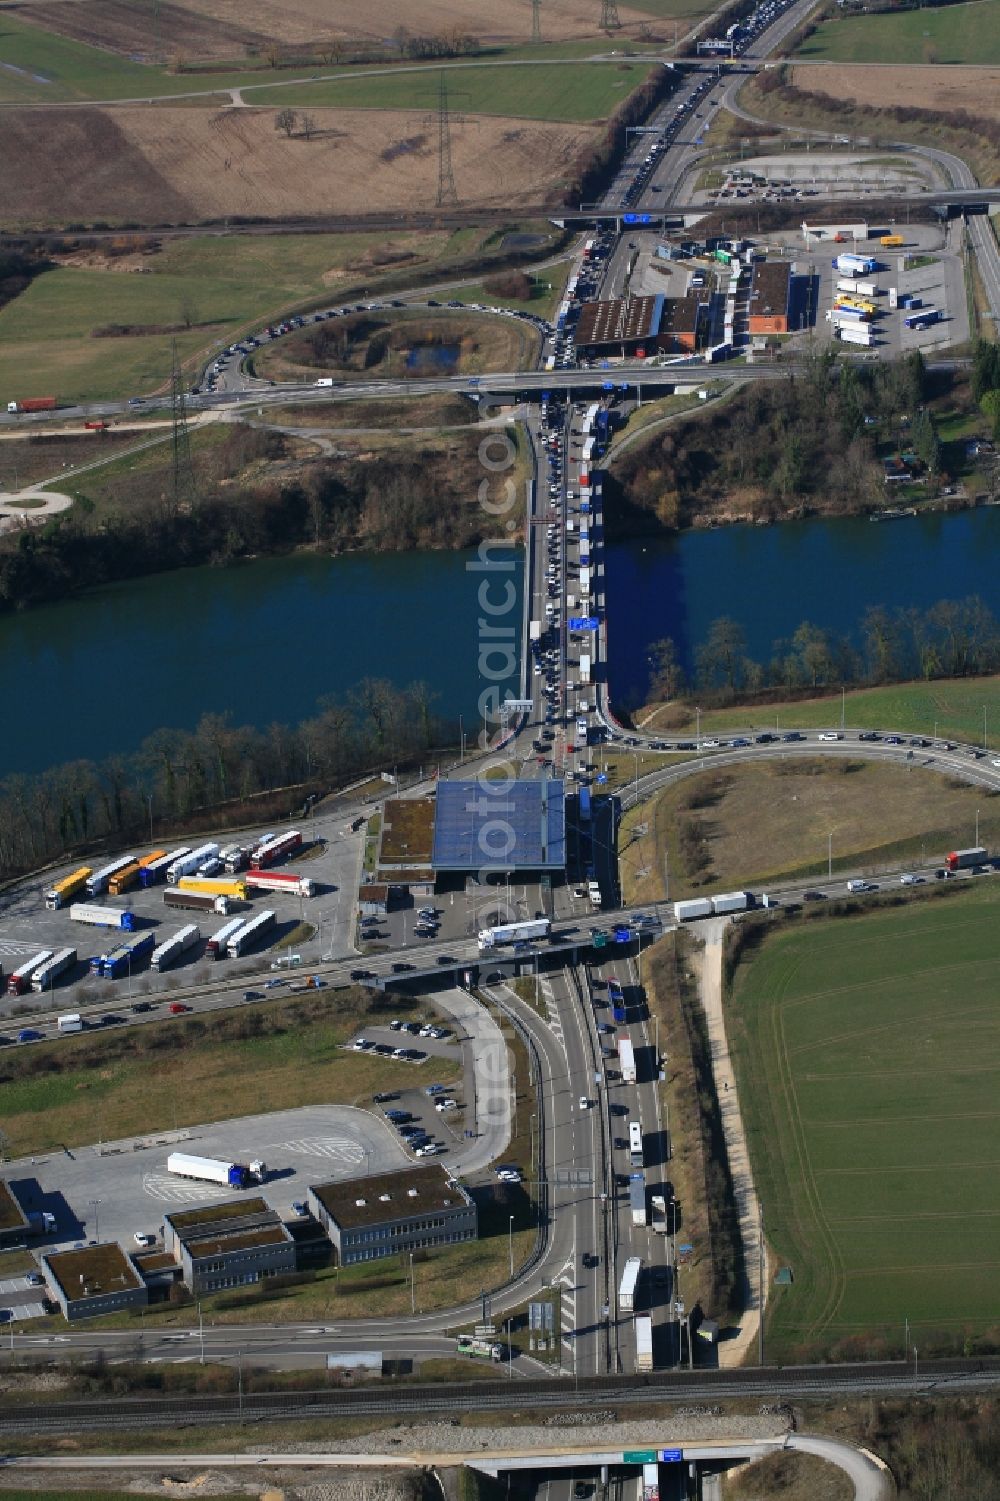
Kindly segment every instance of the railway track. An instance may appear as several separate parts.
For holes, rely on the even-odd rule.
[[[475,1383],[475,1407],[480,1411],[582,1409],[620,1403],[628,1406],[696,1402],[710,1404],[732,1399],[798,1399],[883,1393],[936,1394],[1000,1387],[1000,1357],[977,1360],[956,1359],[927,1362],[919,1372],[900,1362],[808,1367],[764,1367],[732,1371],[670,1372],[639,1379],[633,1376],[531,1381],[513,1387],[509,1380]],[[0,1433],[9,1436],[68,1431],[83,1432],[218,1423],[302,1420],[318,1416],[426,1414],[468,1410],[471,1389],[465,1384],[337,1390],[142,1398],[137,1397],[46,1403],[0,1408]]]

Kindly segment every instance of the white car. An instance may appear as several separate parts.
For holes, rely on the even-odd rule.
[[[822,742],[837,742],[840,738],[839,734],[832,732],[820,732],[817,737],[818,740]]]
[[[449,1097],[435,1101],[435,1109],[439,1112],[445,1112],[457,1109],[458,1107],[457,1101]]]
[[[137,1246],[147,1248],[155,1245],[155,1238],[150,1234],[142,1232],[136,1231],[133,1236],[134,1241]]]
[[[588,1110],[591,1106],[591,1102],[589,1098],[581,1096],[579,1100],[579,1108],[582,1110]]]

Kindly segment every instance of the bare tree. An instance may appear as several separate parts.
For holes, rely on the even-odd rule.
[[[295,131],[298,116],[294,110],[287,107],[276,113],[274,124],[275,130],[283,131],[289,139]]]
[[[315,117],[304,111],[299,118],[299,130],[302,135],[308,142],[316,131],[316,124]]]

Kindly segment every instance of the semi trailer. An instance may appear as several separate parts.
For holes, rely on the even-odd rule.
[[[93,873],[91,867],[82,867],[55,884],[46,894],[46,909],[51,910],[57,910],[63,907],[76,895],[85,889],[87,881]]]
[[[163,900],[166,907],[216,913],[220,915],[229,915],[230,903],[227,897],[204,892],[189,891],[176,887],[168,887],[164,892]]]
[[[151,957],[151,967],[160,973],[167,968],[198,942],[201,936],[199,927],[195,924],[187,924],[157,947]]]
[[[41,993],[52,988],[56,980],[77,963],[77,951],[72,948],[66,948],[56,952],[31,974],[31,987],[33,991]]]
[[[30,988],[34,973],[54,957],[53,951],[48,950],[37,951],[33,956],[19,964],[15,970],[8,976],[7,985],[7,995],[12,996],[20,996]]]
[[[235,1188],[243,1189],[264,1183],[267,1179],[267,1169],[264,1161],[252,1160],[248,1165],[179,1152],[168,1154],[167,1171],[174,1175]]]
[[[134,931],[136,924],[135,915],[129,910],[86,904],[73,903],[69,908],[70,920],[97,927],[114,928],[129,932]]]
[[[478,931],[478,944],[480,952],[486,952],[494,948],[547,937],[551,930],[551,920],[544,918],[496,926]]]

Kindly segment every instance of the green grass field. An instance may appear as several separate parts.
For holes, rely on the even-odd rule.
[[[586,121],[605,117],[647,76],[647,65],[623,62],[606,64],[498,66],[464,65],[446,70],[450,106],[456,115],[474,113],[547,120]],[[266,90],[250,88],[243,93],[247,103],[281,106],[435,110],[441,68],[424,68]]]
[[[727,1017],[757,1188],[764,1207],[773,1267],[789,1265],[794,1281],[769,1291],[769,1359],[782,1361],[869,1347],[901,1351],[907,1319],[913,1344],[924,1351],[1000,1326],[1000,1014],[995,1001],[1000,945],[1000,887],[988,882],[950,895],[847,918],[815,921],[767,936],[760,950],[738,968]]]
[[[845,723],[848,728],[885,729],[983,744],[983,711],[985,705],[987,746],[1000,747],[1000,676],[994,677],[907,683],[850,691],[844,697]],[[788,729],[829,726],[841,727],[841,698],[838,694],[785,703],[703,711],[700,719],[702,735],[750,729]],[[692,708],[688,723],[693,729],[697,721]]]
[[[380,280],[379,266],[365,264],[366,252],[384,246],[385,236],[360,235],[211,237],[169,240],[149,261],[149,275],[127,275],[105,270],[62,266],[38,276],[22,295],[0,310],[0,386],[17,397],[53,394],[64,400],[92,400],[155,391],[169,382],[172,337],[182,360],[230,343],[248,325],[265,321],[328,291],[332,302],[352,285],[375,289]],[[469,231],[393,237],[395,243],[416,253],[407,265],[436,272],[474,243]],[[197,326],[171,333],[138,333],[122,337],[94,338],[91,331],[105,324],[182,325],[188,315]]]
[[[907,64],[933,63],[950,64],[1000,64],[1000,0],[973,0],[973,3],[903,11],[897,13],[846,17],[824,23],[802,46],[795,56],[843,62]],[[815,87],[823,87],[818,79]]]

